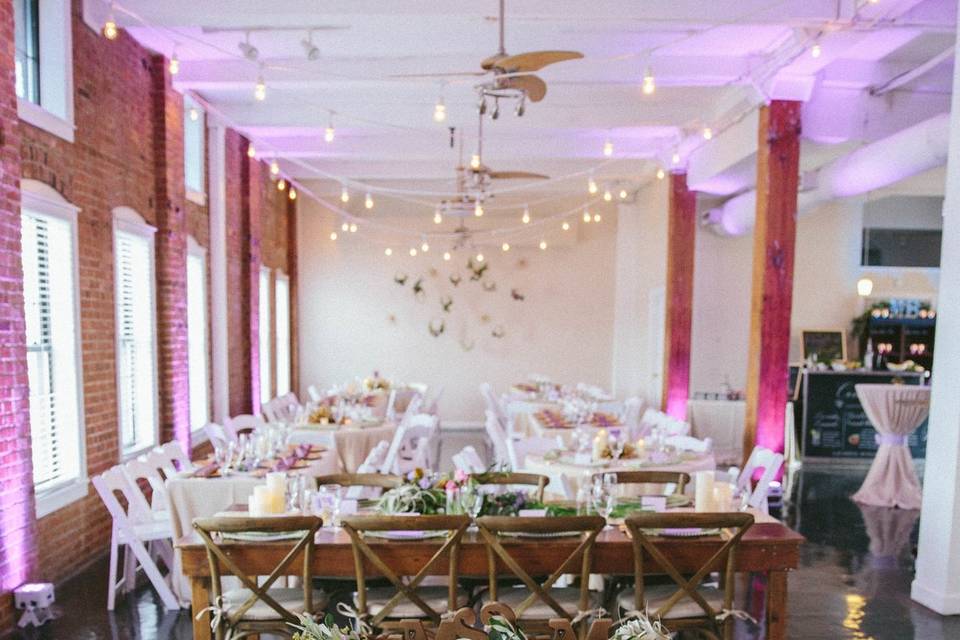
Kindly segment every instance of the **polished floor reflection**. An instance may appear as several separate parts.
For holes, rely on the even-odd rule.
[[[809,541],[802,549],[802,568],[790,577],[789,638],[799,640],[851,640],[884,639],[947,640],[960,638],[960,616],[945,619],[913,603],[909,597],[918,512],[860,507],[847,498],[859,487],[865,471],[809,466],[795,477],[793,507],[784,515],[789,524],[805,535]],[[28,630],[15,637],[66,640],[185,640],[191,637],[190,615],[186,612],[167,613],[147,586],[140,588],[133,597],[121,598],[113,615],[106,612],[106,563],[100,563],[59,589],[60,617],[39,630]],[[741,605],[750,611],[750,603],[762,595],[762,581],[750,580]],[[737,638],[763,638],[763,629],[746,622],[738,631]]]

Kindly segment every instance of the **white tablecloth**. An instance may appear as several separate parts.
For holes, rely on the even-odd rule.
[[[597,465],[575,464],[571,459],[555,460],[547,460],[541,455],[528,455],[525,460],[523,471],[544,475],[550,478],[547,492],[557,495],[567,495],[568,490],[574,498],[581,482],[589,481],[593,474],[614,471],[677,471],[692,474],[697,471],[716,469],[716,461],[711,453],[701,455],[689,454],[679,461],[670,464],[656,465],[648,463],[639,464],[634,460],[626,460],[601,466]]]
[[[907,438],[926,418],[929,412],[930,388],[913,385],[897,384],[857,384],[855,390],[864,410],[877,432],[878,450],[865,480],[859,491],[852,498],[861,504],[907,509],[921,509],[921,490],[907,442]]]
[[[396,430],[396,424],[392,422],[385,422],[364,426],[356,426],[340,427],[320,425],[312,426],[297,426],[291,435],[291,444],[304,444],[323,445],[335,449],[342,471],[354,474],[373,448],[382,440],[391,441]]]
[[[687,418],[691,425],[692,435],[700,439],[712,438],[715,454],[720,462],[738,464],[742,463],[743,442],[746,408],[745,400],[714,400],[692,399],[687,402]]]

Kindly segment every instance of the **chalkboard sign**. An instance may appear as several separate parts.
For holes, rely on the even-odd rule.
[[[854,385],[864,383],[884,384],[899,379],[905,384],[920,384],[922,374],[885,372],[814,372],[806,371],[803,380],[804,397],[803,416],[803,457],[832,458],[873,458],[877,449],[875,430],[864,412],[856,393]],[[927,422],[925,422],[908,437],[908,442],[913,458],[925,458]]]
[[[845,332],[841,329],[832,329],[828,330],[802,330],[801,335],[804,361],[815,355],[817,362],[828,364],[835,360],[846,360]]]

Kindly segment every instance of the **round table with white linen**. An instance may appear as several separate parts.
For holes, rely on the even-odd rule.
[[[349,473],[355,473],[374,447],[382,440],[391,442],[397,427],[393,421],[371,423],[353,423],[349,425],[314,424],[295,426],[290,438],[291,444],[307,444],[322,445],[335,449],[342,471]]]
[[[873,462],[861,488],[853,496],[854,500],[863,504],[886,507],[898,507],[902,509],[920,509],[922,494],[908,444],[908,435],[922,424],[929,412],[930,388],[916,385],[896,384],[856,384],[855,389],[864,411],[875,429],[878,448]]]

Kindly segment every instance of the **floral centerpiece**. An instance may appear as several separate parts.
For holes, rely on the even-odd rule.
[[[363,384],[364,389],[369,392],[380,391],[389,391],[391,387],[391,382],[387,379],[380,376],[379,371],[375,370],[371,376],[364,379]]]
[[[312,409],[308,415],[307,421],[311,424],[327,424],[335,421],[335,418],[333,408],[329,403],[321,402]]]
[[[427,474],[423,469],[417,468],[406,475],[402,484],[383,493],[379,501],[377,507],[380,512],[388,514],[407,513],[418,513],[424,515],[451,513],[461,513],[460,504],[449,498],[464,491],[479,491],[480,486],[488,483],[492,475],[504,473],[492,469],[480,474],[468,474],[458,469],[452,474]],[[517,515],[521,509],[536,509],[544,506],[523,491],[505,491],[497,493],[485,493],[479,515]]]

